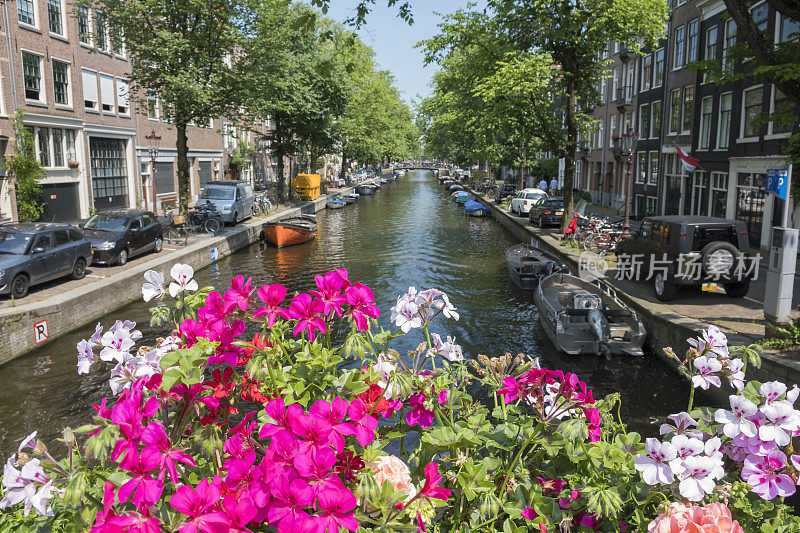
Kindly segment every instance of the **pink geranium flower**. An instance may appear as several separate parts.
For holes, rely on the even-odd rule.
[[[350,511],[356,507],[357,503],[355,496],[349,490],[342,488],[332,488],[321,491],[318,496],[319,504],[322,512],[320,516],[322,520],[318,520],[320,533],[339,533],[340,526],[350,531],[356,531],[358,528],[358,523]]]
[[[440,484],[443,478],[438,472],[438,465],[434,462],[430,462],[425,469],[425,483],[420,492],[423,495],[428,497],[447,501],[452,491],[441,487]]]
[[[692,506],[677,502],[671,504],[668,511],[660,515],[648,525],[648,533],[671,533],[712,531],[722,533],[744,533],[742,528],[737,521],[732,520],[731,511],[722,503],[712,503],[703,507],[697,506]]]
[[[742,479],[753,487],[753,491],[765,500],[773,500],[776,496],[787,497],[795,493],[796,489],[795,484],[789,476],[780,472],[786,465],[786,455],[777,449],[764,455],[750,455],[745,459],[742,471]]]
[[[349,282],[347,279],[347,271],[343,269],[338,270],[329,272],[323,276],[319,275],[315,275],[315,282],[319,290],[315,291],[309,291],[311,295],[316,296],[323,303],[323,315],[328,316],[333,310],[340,318],[343,314],[342,306],[346,303],[346,297],[341,291],[349,287]]]
[[[242,275],[238,275],[231,280],[231,289],[225,292],[224,301],[225,299],[224,309],[227,314],[237,308],[242,311],[247,311],[249,305],[250,295],[252,291],[252,278],[249,278],[245,281]]]
[[[141,511],[145,511],[160,499],[163,489],[163,485],[149,475],[149,472],[158,466],[159,462],[159,457],[150,455],[148,456],[139,456],[136,460],[132,460],[130,471],[134,476],[121,486],[118,493],[119,503],[125,503],[130,498],[133,504]]]
[[[224,512],[213,510],[219,501],[220,495],[220,489],[218,481],[213,483],[204,478],[194,489],[187,485],[179,486],[176,491],[170,499],[170,505],[183,514],[190,518],[181,529],[179,533],[227,533],[230,529],[230,523],[227,516]]]
[[[259,307],[253,314],[253,318],[257,318],[263,316],[268,316],[267,327],[272,328],[276,321],[276,317],[279,316],[286,320],[291,318],[289,311],[278,307],[285,299],[287,291],[286,287],[278,284],[261,286],[257,292],[258,298],[267,305],[264,307]]]
[[[225,319],[229,312],[225,310],[225,301],[219,292],[213,291],[208,294],[205,299],[205,306],[198,308],[198,317],[202,323],[209,324],[222,321]]]
[[[378,423],[377,419],[368,413],[364,404],[360,399],[354,399],[350,404],[348,408],[348,414],[353,424],[355,431],[355,435],[357,440],[361,446],[367,446],[373,442],[375,438],[375,431],[378,427]]]
[[[424,404],[426,397],[423,393],[415,394],[410,396],[408,401],[412,408],[406,414],[406,421],[409,426],[413,426],[418,425],[422,428],[426,428],[432,425],[434,417],[434,412],[426,408]]]
[[[368,318],[378,318],[380,315],[380,311],[374,303],[374,297],[373,293],[369,287],[359,283],[355,283],[346,290],[346,301],[351,307],[349,311],[359,331],[365,331],[369,329]]]
[[[159,421],[153,421],[143,430],[141,442],[147,446],[142,450],[143,461],[152,462],[157,459],[159,466],[159,472],[158,479],[159,483],[163,483],[165,478],[165,473],[168,472],[173,483],[178,483],[179,479],[176,466],[178,462],[192,466],[197,466],[195,461],[191,456],[184,452],[182,448],[172,448],[163,426]]]
[[[330,442],[339,454],[344,450],[345,444],[344,436],[352,435],[356,435],[356,430],[352,424],[344,421],[347,416],[349,406],[348,402],[339,397],[335,397],[331,403],[324,400],[317,401],[309,410],[309,414],[315,418],[318,424],[330,428]]]
[[[290,305],[289,312],[292,319],[298,320],[293,332],[293,334],[296,338],[304,330],[308,333],[310,342],[313,342],[315,338],[315,330],[324,333],[328,330],[323,317],[321,315],[324,306],[319,299],[312,299],[311,295],[304,293],[300,293],[294,297]]]

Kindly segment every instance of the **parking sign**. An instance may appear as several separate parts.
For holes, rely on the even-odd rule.
[[[48,324],[46,319],[33,323],[34,336],[35,344],[37,345],[49,340],[49,329]]]

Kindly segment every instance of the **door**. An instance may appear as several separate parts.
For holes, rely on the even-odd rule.
[[[142,217],[141,215],[134,218],[131,224],[129,232],[131,245],[130,246],[132,255],[134,255],[142,252],[146,245],[147,241],[145,229],[144,230]]]
[[[48,222],[76,222],[80,220],[80,208],[77,183],[65,183],[61,184],[44,184],[40,185],[41,190],[39,199],[44,208],[40,220]]]
[[[247,214],[245,209],[244,200],[244,188],[241,184],[236,187],[234,206],[234,210],[239,218],[244,218]]]
[[[144,246],[149,249],[154,248],[156,239],[161,236],[160,225],[156,218],[149,213],[144,213],[142,217],[143,232],[146,240]]]
[[[52,231],[53,248],[55,268],[58,272],[58,276],[62,276],[68,274],[72,271],[76,256],[76,247],[71,243],[66,229],[61,229]]]
[[[55,270],[55,254],[52,243],[52,236],[50,232],[45,232],[37,235],[36,240],[30,250],[30,265],[31,285],[43,282],[58,276]],[[38,249],[38,252],[33,251]]]
[[[249,184],[244,184],[244,195],[245,211],[248,216],[252,215],[253,210],[254,198],[253,187]]]

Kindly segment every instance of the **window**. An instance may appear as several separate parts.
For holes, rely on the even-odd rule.
[[[681,26],[675,29],[675,38],[673,62],[673,69],[678,69],[685,65],[686,30],[686,26]]]
[[[778,13],[778,17],[777,29],[778,33],[777,38],[778,42],[786,42],[796,40],[800,37],[800,24],[799,22],[789,18],[782,14]]]
[[[69,239],[68,234],[66,230],[53,230],[54,243],[54,247],[57,247],[65,245],[69,243]]]
[[[111,32],[111,39],[113,51],[116,56],[124,57],[124,45],[122,37],[120,31],[114,27]]]
[[[651,104],[651,122],[650,120],[651,127],[650,138],[657,138],[661,136],[662,105],[661,101],[656,101]]]
[[[658,180],[658,158],[659,156],[657,151],[650,151],[649,154],[650,171],[648,179],[648,184],[656,184]]]
[[[785,110],[787,106],[792,106],[792,103],[777,87],[773,86],[772,91],[771,113],[779,113]],[[770,122],[770,135],[777,134],[791,133],[793,128],[793,123],[796,122],[796,116],[792,115],[791,122],[786,122],[787,117],[782,120],[774,120]]]
[[[148,118],[154,120],[158,120],[159,117],[158,112],[158,101],[156,93],[150,90],[149,90],[147,94],[147,104]]]
[[[742,114],[741,137],[745,138],[752,137],[757,137],[759,133],[759,128],[756,122],[762,110],[762,104],[763,88],[759,86],[744,91]]]
[[[25,98],[29,100],[39,101],[43,101],[43,96],[40,89],[41,83],[41,57],[37,55],[27,52],[22,52],[23,71],[24,77]]]
[[[682,131],[685,133],[690,131],[692,126],[694,106],[694,102],[695,86],[686,86],[684,89],[683,108],[682,113]]]
[[[48,128],[37,128],[38,146],[39,160],[41,164],[45,167],[50,167],[49,142],[49,132]]]
[[[671,94],[670,111],[669,134],[677,134],[680,128],[681,94],[681,89],[673,89]]]
[[[720,97],[717,146],[717,149],[727,149],[729,146],[731,123],[732,103],[733,97],[732,93],[723,93]]]
[[[609,137],[610,135],[609,141],[611,142],[613,140],[613,136],[618,132],[616,132],[617,128],[617,116],[613,114],[610,118],[609,127]]]
[[[655,215],[657,207],[657,198],[652,196],[647,196],[646,201],[646,213],[648,216]]]
[[[644,104],[640,106],[639,115],[639,125],[638,130],[643,138],[647,137],[649,133],[649,126],[650,112],[648,104]]]
[[[597,148],[602,148],[603,146],[604,132],[604,125],[605,127],[603,120],[600,120],[599,122],[597,134]]]
[[[97,74],[93,71],[82,69],[82,80],[84,101],[84,105],[87,110],[98,110],[98,100]]]
[[[115,112],[115,101],[114,82],[113,77],[102,74],[100,76],[100,88],[101,92],[102,112],[112,114]]]
[[[723,65],[723,70],[731,70],[733,65],[728,59],[732,47],[736,42],[736,38],[737,28],[735,22],[731,19],[726,21],[725,26],[725,34],[722,53]]]
[[[102,11],[97,10],[95,13],[96,38],[98,49],[101,51],[108,51],[107,36],[107,30],[105,17]]]
[[[706,60],[713,60],[717,58],[717,50],[718,30],[718,26],[713,26],[706,31],[705,55],[704,58]]]
[[[688,30],[687,53],[687,63],[695,62],[698,58],[699,36],[699,20],[694,18],[687,26]]]
[[[635,175],[635,179],[636,183],[646,183],[647,179],[648,165],[647,152],[638,152],[637,157],[637,171]]]
[[[78,38],[80,43],[86,44],[90,44],[91,34],[89,10],[85,5],[77,5],[77,15],[79,35]]]
[[[617,97],[618,93],[619,81],[618,72],[615,66],[612,70],[612,92],[611,97],[612,99]]]
[[[768,4],[764,2],[750,10],[752,19],[759,31],[763,32],[767,30]]]
[[[655,73],[654,72],[655,78],[653,85],[653,87],[660,87],[663,82],[665,62],[665,53],[663,48],[656,51],[655,56],[655,67],[654,65]]]
[[[65,166],[64,157],[63,130],[58,128],[52,129],[53,165],[55,167],[61,167]]]
[[[63,30],[62,11],[61,0],[47,0],[48,22],[50,32],[59,35],[63,35]]]
[[[18,10],[18,19],[20,23],[27,24],[32,26],[36,26],[35,8],[33,0],[18,0],[17,4]]]
[[[54,100],[55,104],[66,105],[70,105],[69,74],[69,64],[64,62],[53,59],[52,62],[53,77],[54,93]]]
[[[128,82],[120,78],[116,78],[117,90],[117,99],[119,114],[122,115],[129,115],[130,111],[129,102],[129,91]]]
[[[711,136],[711,122],[713,107],[713,97],[709,96],[702,99],[701,107],[700,128],[700,137],[698,143],[698,150],[707,150],[710,148]]]
[[[65,144],[67,161],[76,161],[75,133],[75,130],[65,130]]]

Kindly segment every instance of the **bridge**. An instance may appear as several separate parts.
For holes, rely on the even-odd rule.
[[[439,170],[444,167],[438,164],[399,164],[397,165],[393,165],[393,170]]]

